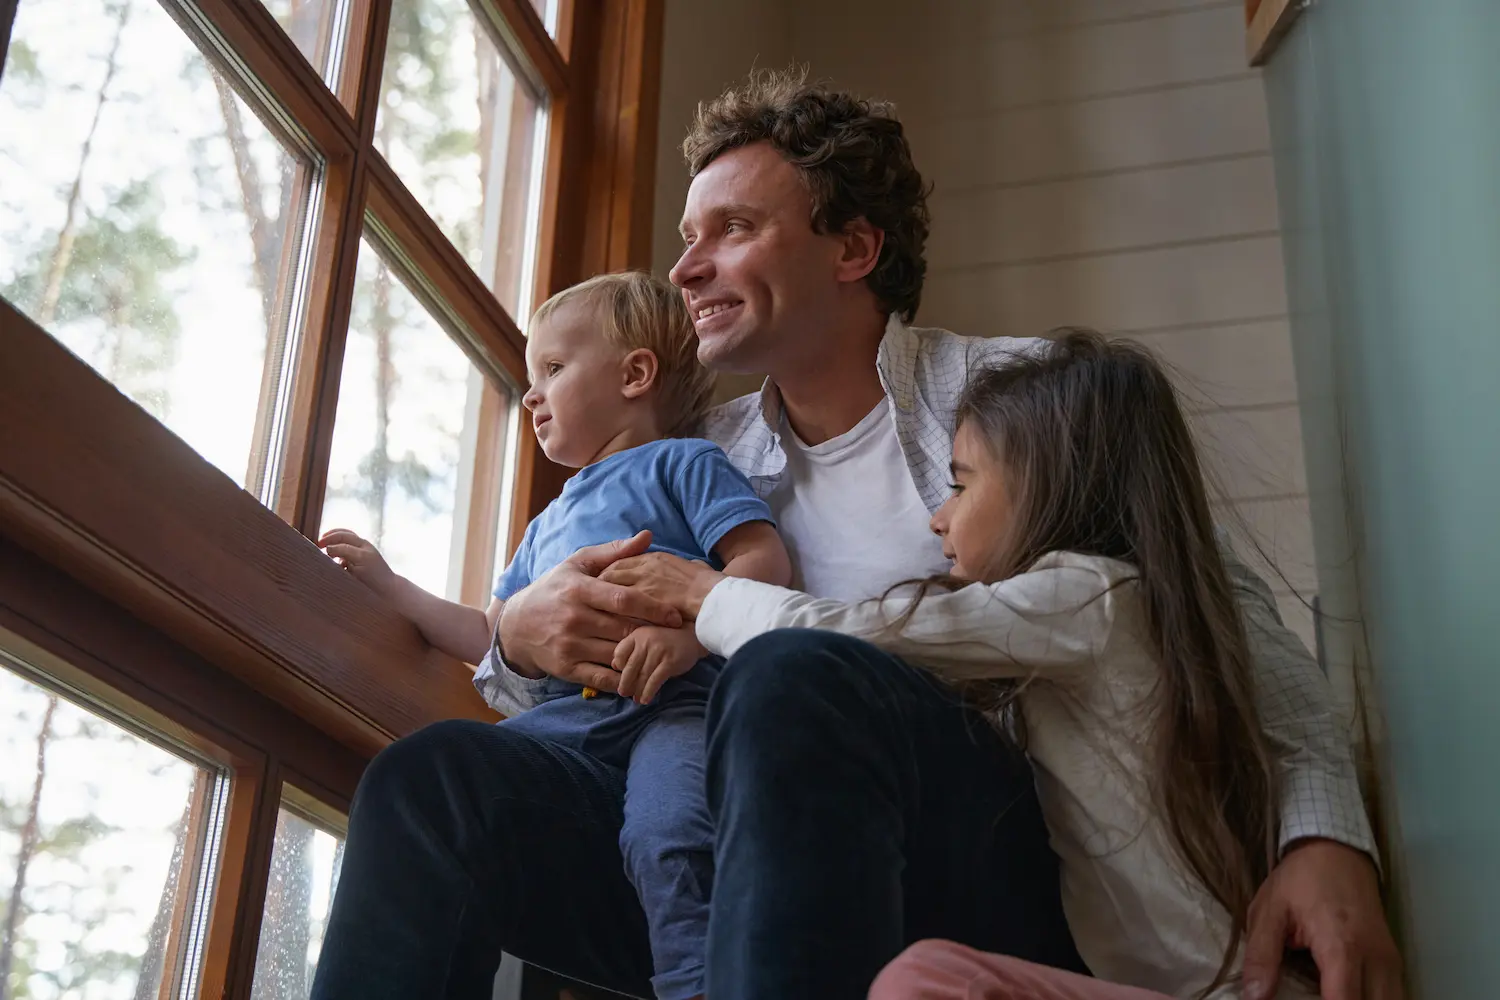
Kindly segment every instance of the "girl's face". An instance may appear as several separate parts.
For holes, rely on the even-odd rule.
[[[952,461],[953,493],[931,518],[931,529],[942,537],[944,554],[954,560],[953,575],[964,580],[987,583],[995,582],[993,568],[999,564],[1002,546],[1010,528],[1012,517],[1012,506],[1003,466],[994,457],[971,422],[964,422],[955,435]]]

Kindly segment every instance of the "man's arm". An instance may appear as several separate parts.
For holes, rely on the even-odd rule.
[[[1282,851],[1295,842],[1309,838],[1331,839],[1365,853],[1378,862],[1376,847],[1360,791],[1347,733],[1333,706],[1328,680],[1297,636],[1281,620],[1273,596],[1264,581],[1240,561],[1226,545],[1221,547],[1247,630],[1255,675],[1257,704],[1263,726],[1283,757],[1280,846]]]
[[[1225,546],[1221,546],[1247,628],[1262,724],[1283,755],[1280,861],[1253,901],[1249,917],[1244,967],[1247,1000],[1274,997],[1286,948],[1310,950],[1320,974],[1320,992],[1324,1000],[1399,1000],[1402,994],[1401,963],[1382,910],[1375,843],[1361,797],[1347,736],[1334,708],[1326,678],[1296,636],[1282,623],[1269,587]]]
[[[612,666],[620,672],[618,693],[644,704],[650,704],[668,679],[684,674],[709,651],[699,642],[693,629],[686,626],[679,629],[639,628],[616,647]],[[714,547],[714,553],[724,565],[725,575],[784,585],[790,581],[791,569],[789,554],[771,522],[757,520],[742,523],[729,530]]]

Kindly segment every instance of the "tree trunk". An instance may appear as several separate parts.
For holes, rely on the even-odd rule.
[[[254,981],[251,990],[251,1000],[303,1000],[310,989],[308,953],[311,933],[312,857],[311,852],[315,831],[308,823],[292,819],[284,811],[278,819],[275,848],[263,914]]]
[[[477,97],[480,126],[478,144],[482,197],[480,213],[481,221],[484,217],[484,209],[491,189],[491,153],[493,144],[494,112],[497,97],[498,81],[493,61],[484,58],[489,38],[476,18],[474,25],[475,45],[478,84]]]
[[[153,1000],[158,996],[166,965],[168,945],[171,937],[173,917],[177,909],[178,889],[187,845],[192,826],[197,796],[193,794],[189,800],[178,823],[167,874],[156,912],[147,934],[146,948],[132,1000]]]
[[[79,213],[82,186],[87,166],[91,156],[92,146],[108,96],[108,89],[118,70],[119,54],[124,31],[128,21],[131,7],[131,0],[125,0],[120,6],[113,39],[106,62],[104,77],[98,89],[93,117],[80,153],[78,164],[66,204],[64,223],[49,263],[36,318],[39,325],[46,326],[54,319],[61,293],[63,280],[70,262],[79,224]]]
[[[373,517],[371,542],[378,548],[383,546],[387,503],[392,469],[388,445],[390,399],[394,386],[394,371],[392,365],[392,339],[395,323],[390,304],[392,276],[384,260],[377,257],[376,271],[373,282],[370,332],[376,340],[375,400],[376,406],[375,442],[369,457],[370,489],[366,495],[366,501]],[[374,142],[382,156],[389,156],[387,127],[391,116],[386,105],[389,90],[381,94],[382,114],[378,114]]]
[[[53,736],[53,721],[59,702],[55,695],[48,697],[41,727],[38,734],[34,785],[26,819],[23,825],[15,872],[3,932],[0,936],[0,1000],[5,1000],[9,995],[9,981],[15,953],[16,937],[19,930],[28,868],[40,839],[39,809],[46,777],[46,757],[48,746]]]
[[[390,310],[391,273],[382,259],[378,264],[374,282],[374,299],[372,313],[372,332],[376,341],[375,399],[376,411],[375,443],[371,453],[370,470],[371,480],[370,501],[374,519],[372,540],[377,549],[383,545],[392,465],[389,450],[390,403],[394,385],[394,372],[392,360],[392,338],[395,322]]]
[[[257,164],[251,156],[236,96],[217,71],[210,69],[238,181],[242,209],[250,225],[255,277],[260,293],[267,333],[270,337],[275,325],[277,308],[277,282],[282,250],[282,221],[292,193],[284,176],[280,210],[276,218],[269,217],[264,208],[264,189]]]

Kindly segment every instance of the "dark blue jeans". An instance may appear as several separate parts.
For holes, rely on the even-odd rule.
[[[684,675],[670,679],[650,706],[606,694],[592,699],[582,698],[582,687],[552,678],[547,702],[499,724],[501,728],[581,752],[595,771],[624,781],[624,792],[619,847],[626,871],[646,916],[654,970],[651,985],[658,1000],[687,1000],[703,994],[713,874],[714,831],[705,796],[706,719],[708,698],[725,661],[707,656]]]
[[[1061,912],[1057,862],[1049,848],[1028,764],[950,690],[866,643],[826,633],[783,630],[754,639],[729,661],[710,701],[706,784],[717,836],[708,951],[708,993],[712,1000],[856,1000],[902,946],[925,937],[942,937],[1043,963],[1082,970]],[[373,760],[355,799],[341,877],[313,989],[313,998],[487,997],[501,950],[574,978],[645,998],[652,970],[645,920],[619,854],[625,783],[618,771],[573,750],[494,726],[458,721],[437,724],[393,745]]]

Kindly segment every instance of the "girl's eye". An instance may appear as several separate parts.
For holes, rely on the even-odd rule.
[[[948,485],[950,490],[955,494],[961,493],[964,489],[964,485],[954,482],[950,482]]]
[[[547,367],[547,374],[554,376],[562,369],[562,365],[557,362],[550,362]]]

